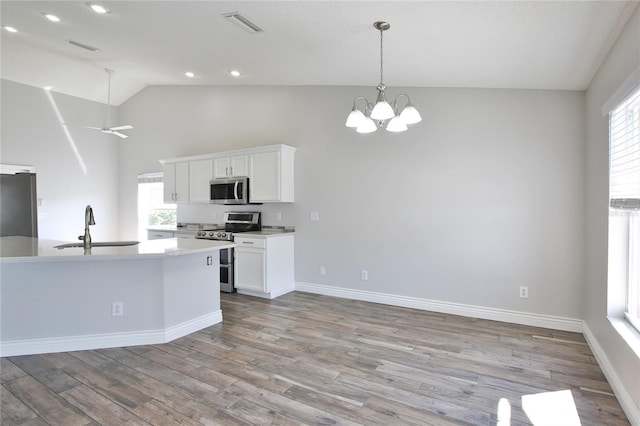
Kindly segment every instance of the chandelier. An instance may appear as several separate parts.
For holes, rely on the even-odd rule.
[[[346,127],[355,128],[358,133],[371,133],[382,127],[386,124],[386,130],[390,132],[402,132],[408,129],[407,125],[418,123],[422,120],[420,114],[411,102],[409,96],[405,94],[401,94],[395,97],[393,102],[393,106],[386,100],[385,91],[387,87],[383,82],[383,32],[390,28],[390,24],[383,21],[378,21],[373,23],[373,27],[380,31],[380,84],[376,87],[378,93],[375,105],[371,103],[363,96],[359,96],[354,99],[353,107],[346,121]],[[405,97],[407,102],[401,112],[398,104],[398,100]],[[358,101],[363,101],[364,107],[361,111],[357,106]]]

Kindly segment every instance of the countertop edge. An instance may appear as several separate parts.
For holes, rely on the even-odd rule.
[[[236,238],[250,237],[251,238],[260,238],[264,239],[269,238],[286,236],[291,235],[295,235],[295,231],[276,232],[262,231],[257,232],[243,232],[235,235]]]
[[[174,238],[173,239],[157,240],[150,241],[161,241],[167,246],[172,240],[177,245],[173,247],[168,246],[155,252],[141,253],[111,253],[101,254],[100,251],[107,251],[113,247],[94,247],[91,254],[84,254],[83,248],[72,248],[58,249],[52,248],[52,243],[57,243],[51,239],[46,245],[46,250],[56,254],[41,254],[39,250],[37,255],[7,256],[0,257],[0,264],[19,263],[49,262],[70,261],[104,261],[127,260],[157,259],[217,251],[227,248],[231,248],[236,246],[235,242],[219,241],[197,240],[193,239],[185,240]],[[184,241],[206,241],[208,245],[201,247],[180,247],[179,244],[185,244]],[[143,241],[141,245],[149,242]],[[66,250],[70,254],[65,254]]]

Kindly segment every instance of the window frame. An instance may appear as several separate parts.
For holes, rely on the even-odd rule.
[[[609,112],[609,243],[609,288],[624,285],[624,306],[622,318],[640,333],[640,84],[636,84]]]

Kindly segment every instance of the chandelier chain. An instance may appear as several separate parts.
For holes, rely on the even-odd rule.
[[[381,28],[380,33],[380,84],[383,85],[383,31]]]

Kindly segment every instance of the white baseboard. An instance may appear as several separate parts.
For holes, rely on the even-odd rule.
[[[221,310],[219,310],[193,319],[168,328],[164,330],[164,342],[158,342],[161,343],[165,343],[198,331],[215,324],[222,322],[223,319]]]
[[[290,285],[292,286],[278,288],[268,293],[261,292],[244,289],[236,289],[237,293],[241,294],[246,295],[268,299],[273,299],[288,293],[296,290],[296,285]]]
[[[381,293],[301,282],[296,282],[296,290],[306,292],[331,296],[411,308],[430,311],[464,316],[512,323],[582,333],[583,320],[568,318],[507,310],[424,299]]]
[[[222,318],[222,311],[218,310],[186,322],[163,329],[130,332],[75,336],[69,336],[50,338],[4,341],[0,343],[0,357],[14,356],[96,349],[166,343],[199,330],[221,322]]]
[[[609,360],[605,352],[585,322],[583,325],[583,334],[596,359],[602,370],[628,419],[632,425],[640,425],[640,410],[636,405],[619,378]]]

